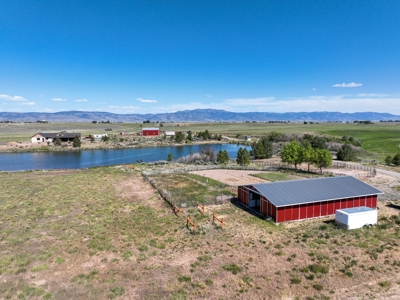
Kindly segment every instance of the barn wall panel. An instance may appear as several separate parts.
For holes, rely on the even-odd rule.
[[[298,218],[302,219],[306,219],[307,217],[307,204],[301,204],[299,208],[300,212],[300,217]]]
[[[372,196],[367,196],[366,199],[366,206],[368,207],[372,207]]]
[[[319,201],[318,203],[314,203],[313,207],[314,209],[314,217],[318,217],[321,216],[321,204]]]
[[[328,209],[327,214],[330,215],[335,214],[334,206],[335,201],[328,201],[327,206],[327,211]]]
[[[321,216],[325,216],[328,215],[328,203],[326,200],[325,202],[321,202]]]
[[[294,207],[293,205],[292,212],[292,220],[299,220],[300,218],[300,205],[295,205]]]
[[[270,207],[271,207],[270,213],[271,211],[271,215],[270,215],[275,222],[278,222],[277,217],[277,208],[273,205],[271,203]]]
[[[336,210],[341,209],[341,200],[335,200],[334,203],[334,213],[336,213]]]
[[[354,199],[353,198],[349,198],[347,201],[347,208],[353,208],[354,206]]]
[[[373,195],[372,197],[371,208],[376,208],[377,206],[377,195]]]
[[[361,206],[360,203],[360,197],[355,197],[354,200],[354,207],[360,207]]]
[[[341,209],[346,209],[347,207],[347,198],[344,198],[340,200],[341,202]]]
[[[285,213],[284,208],[280,207],[278,208],[277,209],[277,223],[282,222],[286,221],[285,220]]]
[[[308,203],[307,206],[307,218],[313,218],[314,216],[313,204],[312,203]]]

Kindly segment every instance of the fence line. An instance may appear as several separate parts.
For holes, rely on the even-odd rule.
[[[216,217],[214,211],[213,213],[213,223],[215,223],[215,220],[219,221],[221,224],[222,230],[224,227],[224,218],[220,218]]]
[[[205,212],[205,205],[201,205],[197,202],[199,201],[196,201],[196,208],[199,208],[199,206],[203,215]]]

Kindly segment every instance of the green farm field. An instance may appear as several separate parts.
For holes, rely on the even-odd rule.
[[[362,141],[362,148],[369,152],[365,156],[381,160],[388,155],[393,155],[400,151],[400,124],[394,123],[378,123],[369,125],[359,124],[327,123],[312,124],[294,123],[280,123],[276,124],[262,123],[171,123],[165,123],[161,130],[172,131],[189,131],[196,132],[208,130],[213,134],[235,137],[239,134],[240,135],[262,136],[272,131],[288,134],[298,134],[307,133],[325,135],[340,138],[344,135],[351,136]],[[107,133],[119,135],[120,132],[141,132],[142,127],[159,127],[157,123],[146,124],[132,123],[112,123],[108,124],[74,123],[29,124],[17,123],[11,124],[0,124],[0,142],[9,142],[13,141],[28,142],[31,136],[38,132],[54,132],[62,130],[80,132],[83,136],[91,134],[98,134],[106,132],[105,129],[112,128]]]

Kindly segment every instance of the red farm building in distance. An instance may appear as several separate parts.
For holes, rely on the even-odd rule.
[[[159,128],[143,128],[142,131],[142,136],[158,136],[159,134]]]
[[[330,215],[334,215],[337,209],[341,209],[365,206],[376,209],[377,205],[378,194],[384,194],[379,190],[351,176],[344,176],[342,177],[331,177],[266,183],[238,186],[238,200],[244,205],[258,212],[266,218],[270,217],[277,223],[306,219]]]

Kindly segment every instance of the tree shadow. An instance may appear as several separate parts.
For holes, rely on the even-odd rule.
[[[386,206],[392,208],[399,210],[400,210],[400,205],[398,205],[390,203],[391,204],[387,204]]]

